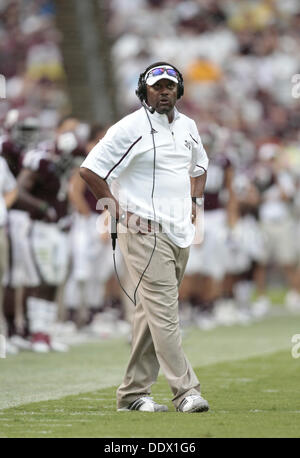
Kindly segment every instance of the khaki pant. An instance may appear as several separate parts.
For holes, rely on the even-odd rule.
[[[3,285],[2,283],[7,264],[8,248],[7,242],[7,238],[5,230],[3,227],[0,227],[0,334],[1,334],[5,335],[6,331],[6,329],[3,311]]]
[[[192,394],[200,394],[200,384],[192,368],[183,351],[179,326],[178,307],[178,288],[183,276],[189,253],[189,248],[179,248],[163,233],[157,233],[156,238],[156,248],[149,266],[146,271],[139,286],[137,296],[137,303],[134,314],[131,356],[123,382],[117,391],[117,407],[121,408],[126,406],[142,395],[150,395],[152,385],[157,378],[160,367],[169,384],[173,394],[173,402],[176,408],[185,396]],[[137,285],[144,270],[149,261],[155,242],[155,236],[151,234],[134,234],[129,231],[118,235],[119,244],[133,284]],[[128,291],[129,295],[133,296],[133,291]]]

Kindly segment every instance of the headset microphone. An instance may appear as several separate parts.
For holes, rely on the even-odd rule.
[[[141,103],[145,109],[147,109],[152,115],[155,111],[155,109],[154,108],[149,106],[144,100],[141,100]]]

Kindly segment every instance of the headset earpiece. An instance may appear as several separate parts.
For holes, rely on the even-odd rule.
[[[139,77],[138,84],[136,91],[135,91],[137,96],[140,100],[141,101],[145,101],[146,99],[146,90],[145,75],[146,72],[142,73],[141,73]]]

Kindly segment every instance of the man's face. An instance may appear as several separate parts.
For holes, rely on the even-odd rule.
[[[173,109],[177,100],[177,83],[167,79],[161,79],[152,86],[147,85],[147,99],[148,105],[155,109],[159,114],[166,114],[170,113]]]

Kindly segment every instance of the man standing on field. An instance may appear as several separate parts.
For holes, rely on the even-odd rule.
[[[119,243],[132,282],[139,287],[134,317],[131,356],[123,382],[117,392],[117,407],[120,412],[134,410],[152,412],[168,411],[167,406],[157,404],[150,396],[151,386],[157,379],[158,373],[161,368],[173,393],[173,403],[178,412],[200,412],[209,410],[208,402],[201,396],[199,382],[183,351],[178,318],[178,288],[184,273],[195,231],[192,221],[197,205],[201,205],[208,163],[208,159],[194,121],[181,113],[175,107],[176,102],[183,94],[184,88],[182,75],[174,66],[164,62],[159,62],[151,65],[141,74],[136,92],[143,106],[111,127],[101,141],[95,146],[82,164],[81,176],[87,183],[97,199],[108,198],[115,204]]]

